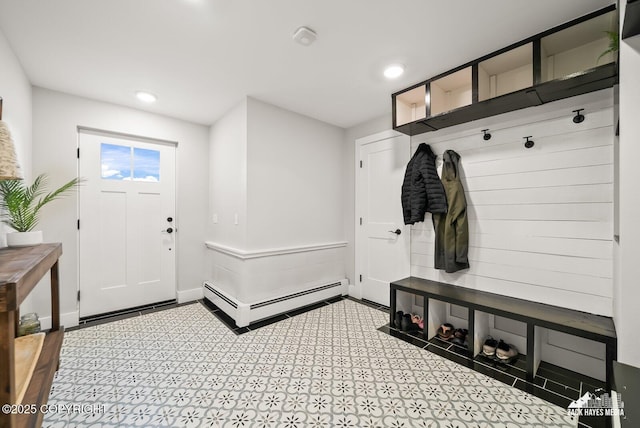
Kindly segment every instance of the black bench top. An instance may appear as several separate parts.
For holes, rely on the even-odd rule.
[[[392,289],[404,291],[419,295],[428,296],[455,304],[529,323],[601,342],[610,343],[616,341],[615,327],[612,318],[588,313],[575,310],[492,293],[416,277],[408,277],[391,283]]]

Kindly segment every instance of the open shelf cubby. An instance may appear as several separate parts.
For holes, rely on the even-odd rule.
[[[422,85],[406,91],[398,95],[395,100],[396,116],[398,125],[401,125],[415,121],[426,117],[426,85]]]
[[[546,82],[571,76],[602,65],[615,62],[616,58],[615,54],[611,52],[602,55],[609,47],[608,31],[617,35],[617,17],[615,11],[611,11],[541,38],[541,81]]]
[[[483,101],[533,86],[533,43],[528,43],[524,45],[495,56],[478,63],[478,97],[479,101]]]
[[[434,116],[462,107],[472,104],[472,72],[471,67],[467,67],[430,82],[430,115]]]

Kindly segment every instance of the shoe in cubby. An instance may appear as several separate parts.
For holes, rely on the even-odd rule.
[[[488,336],[485,340],[483,344],[481,354],[487,357],[493,358],[495,355],[498,342],[490,336]]]
[[[495,352],[496,360],[502,363],[509,364],[513,362],[517,358],[519,353],[515,346],[506,343],[501,339],[496,348]]]
[[[449,323],[444,323],[439,327],[437,331],[437,335],[440,340],[447,341],[451,340],[454,336],[454,329],[455,329],[453,325]]]

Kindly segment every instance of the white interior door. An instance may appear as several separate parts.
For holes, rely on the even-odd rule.
[[[175,273],[176,248],[175,243],[175,145],[151,142],[82,130],[79,134],[79,175],[86,180],[80,187],[79,194],[80,205],[79,222],[80,317],[84,317],[174,299],[176,294]]]
[[[356,140],[356,147],[356,275],[359,282],[359,297],[387,306],[389,305],[389,283],[410,275],[410,227],[404,225],[401,201],[401,188],[405,169],[410,157],[410,140],[408,136],[391,131]]]

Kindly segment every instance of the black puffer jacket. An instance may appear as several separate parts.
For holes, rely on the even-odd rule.
[[[444,189],[441,181],[438,175],[435,164],[436,156],[428,145],[422,142],[418,147],[415,153],[407,165],[404,178],[401,197],[405,224],[411,224],[424,221],[425,212],[438,213],[447,213],[447,202]]]

